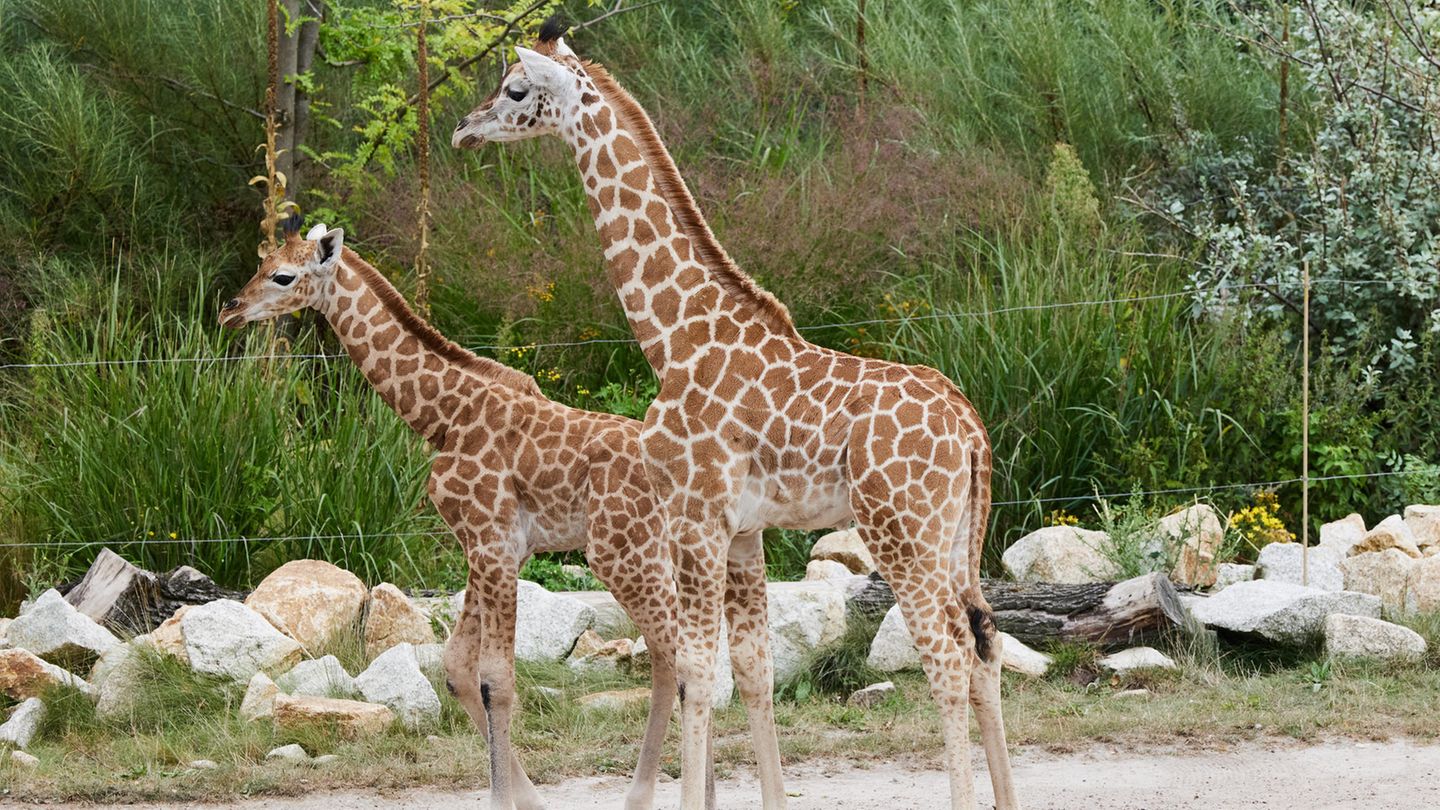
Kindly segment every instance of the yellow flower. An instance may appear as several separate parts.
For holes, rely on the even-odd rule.
[[[169,534],[169,538],[173,540],[178,539],[178,534],[175,532],[170,532]]]

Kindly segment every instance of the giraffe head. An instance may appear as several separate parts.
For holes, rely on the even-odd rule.
[[[477,149],[489,141],[502,142],[516,141],[558,132],[565,120],[565,111],[574,105],[581,95],[584,70],[579,59],[563,40],[564,26],[553,17],[543,26],[534,49],[516,47],[517,60],[503,75],[499,86],[494,93],[460,121],[452,136],[452,146]]]
[[[284,222],[285,242],[263,259],[257,272],[241,291],[222,306],[219,316],[222,325],[237,329],[252,321],[265,320],[307,308],[319,308],[328,286],[325,282],[332,276],[342,251],[344,234],[342,229],[328,229],[322,224],[315,225],[303,239],[299,234],[301,223],[299,215],[295,214]]]

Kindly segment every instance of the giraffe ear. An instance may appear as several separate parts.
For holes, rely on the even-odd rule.
[[[337,264],[343,247],[344,233],[342,228],[334,228],[319,236],[316,249],[315,260],[322,270],[330,270]]]
[[[535,85],[542,87],[553,92],[564,87],[569,72],[549,57],[527,48],[516,46],[515,51],[528,79]]]
[[[574,52],[568,45],[562,37],[556,40],[554,50],[554,54],[561,56],[568,56],[573,57],[577,55]]]
[[[318,239],[330,229],[323,223],[318,223],[310,229],[305,237],[306,241],[314,241]]]

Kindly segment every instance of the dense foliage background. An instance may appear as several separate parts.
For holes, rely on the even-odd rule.
[[[580,53],[604,62],[650,111],[720,238],[744,268],[784,299],[817,343],[938,367],[959,382],[987,419],[999,465],[990,555],[1060,511],[1094,522],[1093,495],[1210,487],[1137,501],[1159,511],[1202,496],[1229,510],[1248,505],[1259,489],[1229,485],[1288,480],[1300,474],[1300,278],[1307,267],[1316,280],[1311,408],[1316,522],[1359,510],[1372,521],[1408,502],[1440,499],[1440,450],[1437,89],[1440,19],[1401,0],[1275,4],[1210,0],[868,0],[862,40],[856,0],[660,0],[608,18],[571,38]],[[343,359],[255,359],[273,346],[263,329],[236,337],[215,325],[216,305],[254,271],[261,193],[246,181],[262,169],[266,4],[188,0],[0,0],[0,366],[0,470],[0,566],[11,587],[75,573],[106,543],[155,568],[188,561],[231,584],[250,582],[293,555],[319,555],[406,586],[458,583],[462,564],[424,497],[427,452]],[[456,74],[434,98],[432,320],[449,336],[535,374],[552,397],[584,407],[642,414],[654,382],[638,352],[621,342],[550,348],[542,344],[627,337],[574,170],[558,141],[460,154],[446,146],[453,122],[493,87],[503,47]],[[388,0],[327,0],[312,69],[302,77],[313,111],[292,184],[301,208],[347,226],[347,241],[408,290],[416,247],[413,4]],[[433,73],[480,51],[503,17],[532,4],[437,0],[435,11],[471,17],[436,28]],[[309,315],[282,328],[293,355],[329,354],[335,343]],[[802,571],[808,537],[775,531],[768,548],[777,576]],[[1298,532],[1298,485],[1276,486],[1281,520]],[[577,22],[608,10],[578,1],[555,4]],[[65,365],[145,357],[160,364]]]

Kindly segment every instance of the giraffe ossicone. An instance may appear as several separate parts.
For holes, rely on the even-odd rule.
[[[682,698],[682,808],[703,807],[710,720],[708,697],[722,608],[728,613],[734,671],[749,714],[765,810],[786,806],[775,729],[763,582],[737,585],[764,557],[748,540],[766,527],[821,528],[854,520],[880,572],[891,585],[918,646],[943,723],[953,809],[975,807],[968,734],[968,707],[976,709],[998,809],[1017,808],[1000,709],[1000,642],[979,585],[979,560],[990,509],[991,447],[978,413],[951,381],[936,370],[843,354],[803,340],[782,304],[737,267],[711,232],[647,114],[604,68],[560,47],[559,27],[547,25],[533,49],[521,49],[493,95],[458,123],[451,142],[461,149],[555,133],[571,147],[604,252],[608,275],[643,352],[659,378],[659,393],[646,415],[641,445],[676,547],[680,610],[679,676]]]
[[[322,313],[347,353],[381,398],[436,450],[428,487],[431,499],[462,545],[469,568],[465,602],[444,653],[449,686],[491,745],[491,806],[497,810],[536,810],[544,805],[509,742],[515,702],[514,646],[518,569],[533,552],[584,550],[592,569],[643,633],[652,656],[651,709],[633,783],[626,800],[626,810],[651,809],[665,733],[678,689],[675,676],[676,597],[671,554],[657,500],[640,457],[638,421],[582,411],[548,400],[531,377],[448,341],[408,307],[400,293],[375,269],[344,245],[344,231],[315,225],[302,240],[298,216],[286,221],[286,241],[265,257],[253,279],[220,310],[220,323],[231,328],[309,308]]]

